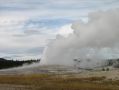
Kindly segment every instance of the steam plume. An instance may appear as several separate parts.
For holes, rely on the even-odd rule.
[[[107,58],[112,56],[108,53],[113,53],[115,52],[115,48],[117,51],[119,44],[119,10],[117,9],[114,10],[102,11],[101,11],[90,13],[88,17],[89,19],[88,23],[77,22],[72,24],[73,33],[68,36],[69,37],[64,37],[60,35],[57,35],[56,40],[51,43],[45,51],[41,62],[45,64],[58,64],[73,65],[74,61],[72,61],[76,58],[80,58],[82,61],[82,66],[86,67],[84,66],[90,65],[88,66],[96,65],[96,63],[107,57]],[[91,63],[90,63],[85,60],[90,59],[91,59]],[[105,52],[106,50],[111,52]],[[113,50],[114,52],[112,52]],[[106,55],[108,56],[105,56]]]

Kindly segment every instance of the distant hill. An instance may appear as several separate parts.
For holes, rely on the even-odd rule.
[[[15,60],[17,61],[13,60],[9,60],[2,58],[0,58],[0,69],[4,69],[9,68],[21,66],[25,64],[30,64],[38,62],[40,62],[40,59],[34,60],[21,60],[23,61]]]

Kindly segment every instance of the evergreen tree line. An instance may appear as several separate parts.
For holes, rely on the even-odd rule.
[[[2,58],[0,58],[0,69],[4,69],[9,68],[23,66],[21,65],[28,64],[29,65],[30,64],[40,62],[40,59],[36,59],[26,60],[19,61],[21,60],[9,60]]]

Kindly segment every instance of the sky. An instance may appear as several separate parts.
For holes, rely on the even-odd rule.
[[[55,39],[56,35],[59,34],[66,36],[68,34],[72,32],[72,30],[70,27],[72,23],[81,20],[79,21],[87,22],[88,20],[88,13],[91,12],[102,10],[103,11],[119,7],[119,0],[0,0],[0,57],[18,59],[25,59],[40,58],[42,55],[43,51],[51,41]]]

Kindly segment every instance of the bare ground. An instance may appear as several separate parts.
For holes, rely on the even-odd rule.
[[[30,90],[30,87],[29,86],[21,85],[15,85],[11,84],[13,85],[9,84],[0,84],[0,90]]]

